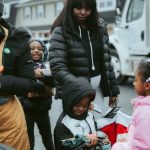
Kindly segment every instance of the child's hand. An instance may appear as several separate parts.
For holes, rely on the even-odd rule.
[[[98,139],[96,134],[88,134],[86,137],[88,138],[90,142],[87,144],[87,147],[91,147],[96,145],[98,143]]]
[[[92,100],[89,107],[89,111],[93,111],[94,107],[93,101]]]
[[[43,76],[42,70],[40,69],[36,69],[34,70],[35,74],[35,77],[38,78],[42,78]]]

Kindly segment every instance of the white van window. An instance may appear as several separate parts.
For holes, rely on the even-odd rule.
[[[139,19],[142,15],[144,7],[144,0],[132,0],[130,4],[130,6],[128,10],[127,18],[127,22],[135,21],[135,20]]]

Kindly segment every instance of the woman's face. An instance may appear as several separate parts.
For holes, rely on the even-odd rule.
[[[39,61],[42,57],[42,51],[43,53],[42,49],[42,45],[37,41],[34,41],[30,43],[31,55],[33,60],[35,61]]]
[[[83,3],[83,5],[76,8],[73,8],[73,15],[75,19],[76,22],[80,25],[85,25],[87,19],[91,14],[91,9],[85,5]]]

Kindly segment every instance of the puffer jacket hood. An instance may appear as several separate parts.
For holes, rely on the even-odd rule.
[[[20,26],[21,27],[15,27],[2,18],[0,20],[0,24],[9,30],[9,37],[7,38],[12,38],[16,40],[19,39],[19,40],[22,39],[29,40],[31,38],[31,34],[30,31],[25,28]]]
[[[84,114],[83,114],[80,116],[76,117],[72,111],[74,105],[78,102],[85,96],[90,96],[90,100],[93,101],[95,97],[95,91],[92,87],[87,79],[80,77],[79,78],[75,78],[71,80],[66,82],[64,86],[63,93],[63,98],[62,96],[63,104],[63,109],[65,113],[66,114],[75,119],[81,120],[86,118],[87,116],[88,109]]]
[[[25,28],[20,26],[21,27],[14,28],[12,31],[11,37],[12,35],[14,39],[15,38],[18,39],[19,38],[23,38],[29,40],[31,38],[31,34],[29,30]]]

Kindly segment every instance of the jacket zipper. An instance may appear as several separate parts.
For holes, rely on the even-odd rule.
[[[90,36],[90,32],[88,31],[87,30],[89,42],[90,45],[91,55],[92,69],[93,70],[95,70],[95,67],[93,57],[93,49]],[[79,25],[79,33],[81,38],[82,38],[81,27]]]

